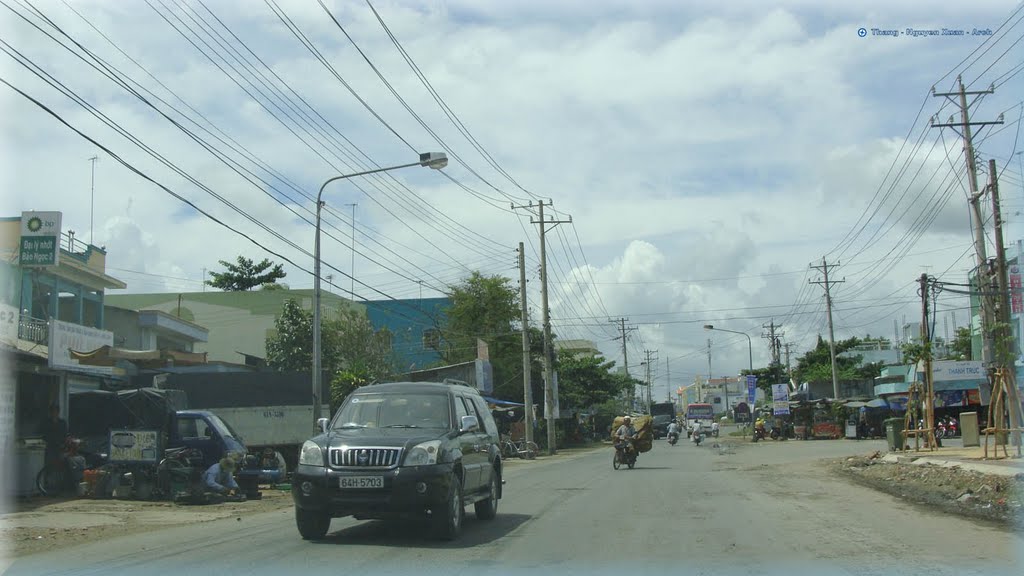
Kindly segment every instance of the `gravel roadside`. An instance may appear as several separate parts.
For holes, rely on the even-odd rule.
[[[857,483],[892,495],[910,502],[962,516],[972,517],[1012,528],[1024,528],[1024,476],[1002,476],[983,473],[958,466],[948,467],[933,465],[919,465],[882,462],[878,454],[867,456],[857,456],[830,461],[830,468],[836,473]]]
[[[264,489],[262,499],[209,505],[185,505],[162,501],[33,498],[14,502],[12,507],[13,511],[0,516],[0,535],[6,544],[6,555],[23,556],[62,547],[107,539],[124,534],[145,532],[200,522],[206,522],[234,516],[240,520],[244,516],[288,508],[293,505],[289,491]]]

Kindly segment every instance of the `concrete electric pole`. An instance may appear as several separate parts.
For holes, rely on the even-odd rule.
[[[846,280],[838,281],[829,279],[829,269],[837,267],[839,263],[829,265],[824,257],[821,265],[811,265],[811,267],[823,271],[824,281],[811,281],[810,283],[824,285],[825,290],[827,318],[829,327],[831,367],[833,384],[834,399],[839,399],[839,394],[838,377],[835,347],[834,329],[832,313],[831,285],[844,282]]]
[[[981,212],[980,199],[982,195],[979,191],[971,127],[998,124],[1003,124],[1002,117],[994,122],[970,122],[970,106],[978,102],[978,97],[968,104],[967,96],[981,96],[995,93],[993,88],[981,91],[967,91],[961,79],[958,75],[957,82],[960,88],[956,92],[938,93],[933,89],[933,97],[944,97],[960,109],[960,122],[955,122],[952,115],[947,123],[939,124],[934,116],[931,121],[931,127],[947,127],[955,130],[963,139],[967,165],[967,171],[970,195],[969,200],[971,211],[977,265],[976,272],[979,293],[983,348],[982,359],[985,367],[990,369],[994,358],[993,353],[992,326],[994,318],[992,297],[985,295],[990,291],[988,285],[987,260],[984,227],[984,219]]]
[[[525,413],[525,438],[528,445],[533,441],[533,396],[532,391],[530,345],[528,315],[525,259],[524,244],[520,241],[518,251],[518,256],[520,276],[520,288],[522,323],[523,377]],[[532,458],[533,452],[528,450],[528,457]]]
[[[556,439],[555,422],[559,415],[557,408],[557,392],[554,387],[554,369],[553,365],[554,353],[551,338],[550,313],[548,302],[548,290],[546,252],[546,234],[549,225],[572,222],[571,218],[567,220],[551,220],[545,219],[544,212],[545,203],[542,199],[536,206],[538,210],[538,219],[531,219],[531,224],[539,224],[540,239],[542,319],[544,338],[545,412],[547,431],[548,453],[553,456],[556,452]],[[512,205],[512,209],[523,208],[532,210],[534,206],[531,201],[526,207]],[[553,205],[549,200],[547,207]]]
[[[627,344],[628,332],[635,330],[637,329],[634,327],[627,327],[625,323],[629,320],[625,318],[621,318],[614,320],[610,320],[610,321],[619,325],[621,336],[617,337],[616,339],[622,338],[622,348],[624,372],[629,379]],[[635,398],[635,387],[631,383],[629,391],[629,405],[631,411],[634,408]]]

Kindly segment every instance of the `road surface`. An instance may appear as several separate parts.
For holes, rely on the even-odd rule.
[[[622,573],[745,574],[913,574],[944,575],[1017,573],[1024,548],[1022,536],[998,527],[923,509],[830,475],[819,462],[821,458],[884,450],[883,441],[802,441],[747,443],[719,449],[713,439],[699,447],[683,440],[674,448],[659,440],[651,452],[642,455],[635,470],[612,470],[610,449],[531,462],[517,461],[508,466],[506,492],[495,521],[477,522],[469,508],[462,539],[447,544],[424,537],[412,527],[336,518],[326,541],[311,544],[298,538],[290,509],[125,537],[21,558],[6,572],[13,575],[210,574],[434,574],[517,574],[522,573],[599,574]]]

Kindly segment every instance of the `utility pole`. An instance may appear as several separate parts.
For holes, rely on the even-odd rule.
[[[671,393],[671,382],[669,368],[669,358],[666,358],[666,397],[668,402],[672,402]]]
[[[634,327],[628,327],[624,324],[629,320],[625,318],[621,318],[609,321],[618,324],[622,335],[616,339],[622,338],[622,347],[624,371],[628,380],[629,376],[628,364],[627,345],[627,333],[637,329]],[[629,392],[629,405],[630,409],[633,409],[635,401],[635,387],[631,382]]]
[[[518,259],[520,275],[520,288],[522,324],[523,378],[525,413],[525,439],[528,444],[533,441],[533,406],[531,372],[530,342],[529,335],[526,276],[524,243],[519,242]],[[528,451],[528,457],[532,458],[533,454]]]
[[[923,273],[920,278],[920,293],[922,300],[922,310],[923,316],[921,326],[921,337],[925,352],[924,361],[925,393],[925,412],[924,416],[927,442],[932,448],[936,447],[936,441],[934,433],[934,397],[932,367],[931,338],[929,323],[929,308],[928,304],[930,279],[927,274]]]
[[[712,385],[711,384],[712,377],[712,339],[708,337],[707,342],[708,371],[708,386]]]
[[[1005,387],[1010,421],[1010,427],[1016,429],[1013,433],[1012,445],[1021,446],[1021,404],[1019,399],[1015,371],[1016,346],[1013,337],[1011,300],[1009,294],[1009,284],[1003,233],[1003,225],[999,195],[996,161],[990,158],[989,165],[990,182],[989,187],[992,197],[995,234],[998,292],[999,334],[997,365],[1005,369],[1004,373],[1008,375]]]
[[[790,362],[791,350],[792,343],[787,342],[784,344],[786,361],[787,375],[790,380],[792,379],[792,371]]]
[[[931,127],[946,127],[954,129],[963,138],[970,191],[969,203],[971,209],[972,223],[977,261],[976,275],[979,286],[980,313],[983,347],[983,363],[986,368],[990,368],[994,358],[993,353],[992,326],[994,318],[992,298],[986,294],[989,292],[986,279],[987,260],[984,227],[984,219],[981,212],[980,203],[981,194],[978,188],[975,154],[972,139],[972,126],[1003,124],[1002,114],[996,122],[970,122],[970,106],[979,101],[977,97],[969,104],[966,96],[981,96],[994,93],[993,87],[983,91],[967,91],[959,75],[957,79],[959,91],[947,93],[937,93],[933,87],[933,97],[944,97],[960,109],[960,122],[955,122],[952,116],[946,124],[937,123],[935,116],[931,120]]]
[[[648,414],[650,409],[650,404],[648,399],[650,395],[651,381],[651,366],[650,362],[651,350],[645,350],[646,362],[644,363],[646,372],[645,378],[647,389],[644,395],[644,408],[643,413]]]
[[[355,299],[354,286],[354,279],[355,275],[354,272],[355,250],[355,210],[358,203],[352,203],[344,205],[352,207],[351,225],[351,256],[350,279],[351,279],[350,286],[350,298],[353,302]]]
[[[88,159],[91,163],[91,184],[90,207],[90,244],[94,244],[94,238],[93,234],[94,230],[94,199],[95,169],[98,158],[96,155]]]
[[[814,265],[810,267],[823,271],[824,277],[824,281],[811,281],[810,283],[824,285],[826,300],[826,308],[828,320],[830,341],[830,351],[834,398],[839,399],[839,391],[834,332],[832,312],[831,285],[844,282],[845,280],[838,281],[829,279],[829,268],[839,267],[839,263],[829,265],[824,257],[820,266]]]
[[[555,421],[558,416],[556,409],[556,393],[554,389],[553,352],[552,348],[550,318],[548,303],[548,288],[546,258],[546,242],[545,237],[549,225],[572,222],[571,218],[567,220],[549,220],[544,217],[545,202],[542,200],[537,203],[538,213],[538,220],[531,219],[531,224],[538,224],[540,233],[541,287],[544,342],[545,402],[545,409],[547,424],[548,455],[554,455],[556,451]],[[534,204],[530,202],[525,208],[532,209]],[[512,209],[518,209],[513,204]],[[547,205],[552,206],[550,200]]]

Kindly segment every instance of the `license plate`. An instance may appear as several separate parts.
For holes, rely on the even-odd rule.
[[[358,476],[356,477],[344,477],[340,478],[340,488],[345,489],[363,489],[384,488],[383,476]]]

